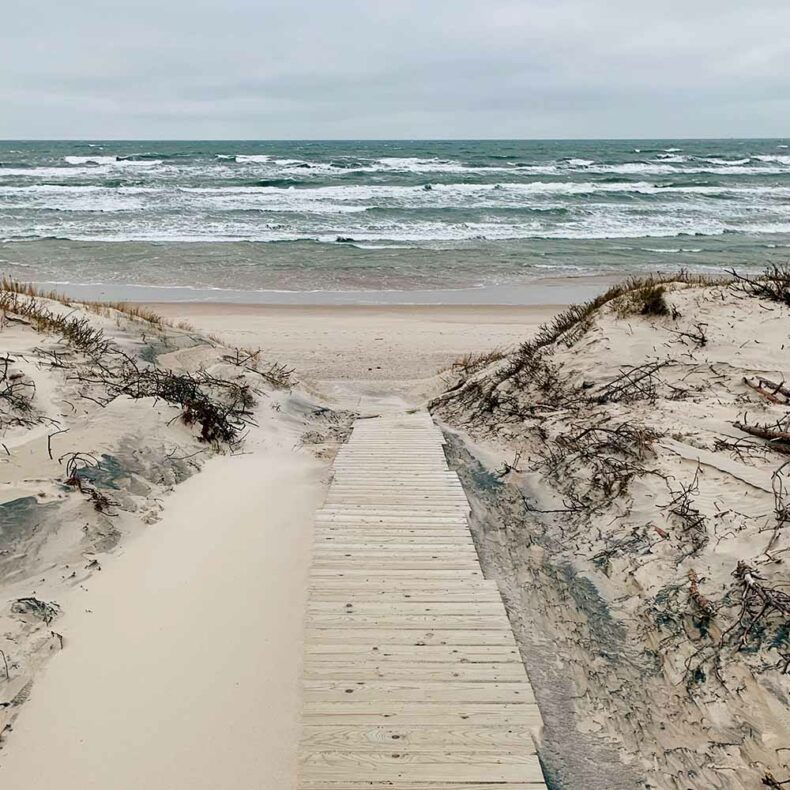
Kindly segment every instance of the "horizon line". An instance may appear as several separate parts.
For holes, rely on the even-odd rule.
[[[222,142],[245,143],[289,143],[312,142],[340,142],[357,143],[380,142],[618,142],[683,141],[757,141],[790,140],[790,137],[772,136],[734,136],[712,137],[704,136],[668,137],[628,137],[525,137],[521,138],[505,137],[382,137],[351,138],[347,137],[276,138],[218,137],[103,137],[0,137],[0,142],[26,143],[35,142],[96,142],[111,143],[134,142]]]

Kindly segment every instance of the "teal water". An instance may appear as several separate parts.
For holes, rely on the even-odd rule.
[[[0,142],[0,269],[18,278],[59,284],[92,283],[114,288],[137,286],[208,292],[221,299],[223,292],[400,290],[505,287],[556,276],[612,274],[682,267],[710,271],[786,262],[790,244],[790,140],[639,141],[85,142]]]

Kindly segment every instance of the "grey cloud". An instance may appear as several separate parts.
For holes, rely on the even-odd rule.
[[[667,0],[661,4],[621,0],[336,0],[320,2],[261,0],[143,0],[114,2],[43,0],[34,5],[11,0],[0,38],[0,137],[302,137],[721,136],[733,135],[778,136],[787,133],[790,44],[781,32],[790,29],[790,5],[768,0],[750,8],[740,0]]]

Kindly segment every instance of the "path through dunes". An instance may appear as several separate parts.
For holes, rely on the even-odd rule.
[[[305,637],[303,727],[300,748],[299,790],[535,790],[545,787],[533,740],[542,723],[495,581],[484,580],[467,522],[468,503],[457,476],[446,467],[442,437],[427,412],[357,420],[351,438],[336,457],[334,479],[324,506],[317,514]]]

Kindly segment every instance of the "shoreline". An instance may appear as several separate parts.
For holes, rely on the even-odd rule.
[[[240,306],[338,306],[394,307],[487,306],[520,307],[581,302],[593,298],[611,285],[628,277],[627,272],[620,275],[605,274],[557,277],[498,285],[475,286],[456,288],[369,290],[260,290],[207,288],[184,286],[145,286],[130,284],[92,283],[72,283],[32,280],[32,284],[45,290],[53,289],[75,300],[160,304],[224,304]]]

